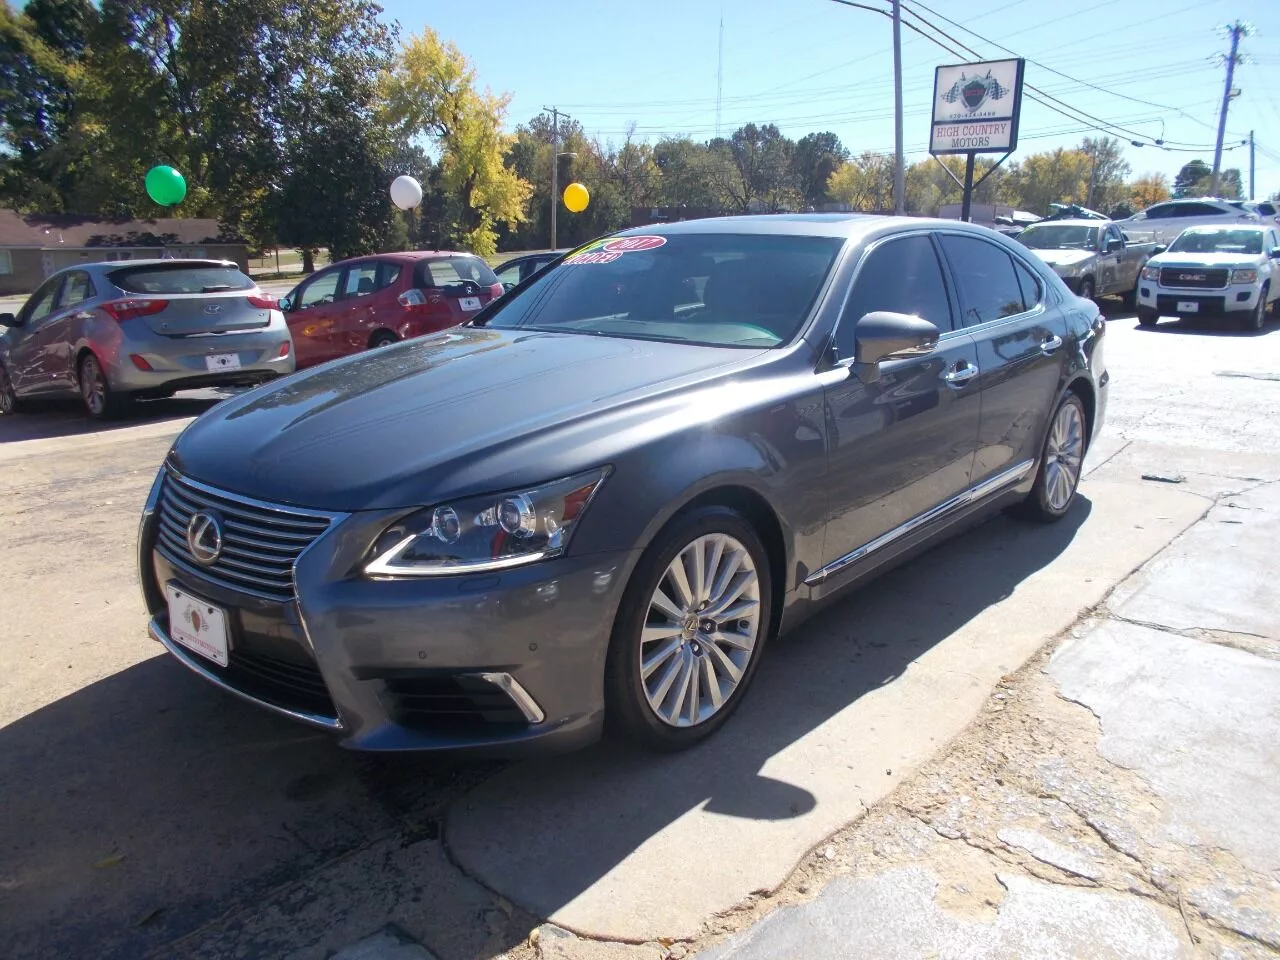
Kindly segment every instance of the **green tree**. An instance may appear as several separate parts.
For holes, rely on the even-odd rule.
[[[1184,165],[1175,177],[1172,197],[1177,198],[1203,196],[1207,194],[1211,180],[1212,168],[1204,161],[1196,158]]]
[[[827,187],[832,175],[849,157],[849,152],[843,145],[836,134],[829,132],[807,134],[796,143],[791,160],[791,172],[794,183],[808,206],[816,207],[828,201]]]
[[[713,188],[712,167],[718,162],[706,144],[696,142],[688,138],[658,140],[653,149],[654,162],[661,173],[661,205],[675,208],[723,210],[722,195]]]
[[[866,151],[838,167],[830,176],[826,185],[825,193],[835,202],[847,205],[856,211],[881,213],[894,209],[894,158],[886,154]]]
[[[799,205],[801,199],[791,174],[791,160],[795,144],[781,135],[777,127],[771,124],[760,126],[749,123],[734,132],[730,138],[713,140],[709,149],[715,161],[709,167],[712,185],[737,212],[773,212]]]
[[[1126,200],[1125,181],[1131,171],[1130,165],[1124,160],[1121,142],[1115,138],[1103,136],[1096,138],[1084,138],[1079,151],[1089,159],[1088,183],[1083,205],[1091,209],[1106,210]]]
[[[515,139],[501,131],[509,98],[478,89],[473,67],[453,44],[441,41],[429,27],[421,35],[413,36],[403,45],[393,69],[382,80],[383,118],[400,137],[411,140],[423,136],[440,151],[441,185],[449,204],[452,232],[459,244],[483,254],[496,251],[497,223],[513,226],[523,219],[532,186],[503,162]]]
[[[1087,206],[1091,171],[1095,168],[1094,160],[1083,151],[1058,148],[1052,151],[1030,155],[1014,166],[1007,175],[1003,194],[1011,205],[1034,213],[1049,214],[1051,203],[1075,203]]]

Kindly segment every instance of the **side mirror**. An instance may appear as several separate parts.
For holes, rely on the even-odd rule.
[[[278,302],[278,307],[283,313],[287,313],[293,311],[293,300],[291,296],[282,297]]]
[[[1124,248],[1124,241],[1117,238],[1109,238],[1106,243],[1106,252],[1110,253]]]
[[[1270,258],[1275,259],[1280,259],[1280,248],[1272,248],[1269,254]],[[0,323],[4,322],[3,321],[3,317],[0,317]]]
[[[510,292],[517,284],[510,282],[502,282],[504,293]]]
[[[930,322],[914,316],[886,311],[877,311],[864,315],[857,323],[854,330],[855,344],[853,363],[874,366],[883,361],[925,355],[932,352],[938,341],[940,330]]]
[[[13,328],[18,326],[17,318],[14,313],[8,312],[0,313],[0,327],[4,327]]]
[[[1159,244],[1154,247],[1154,255],[1158,255],[1166,252],[1168,248],[1167,245]]]

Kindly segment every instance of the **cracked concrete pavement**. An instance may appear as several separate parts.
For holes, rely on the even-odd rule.
[[[662,760],[616,752],[505,767],[415,759],[373,762],[336,751],[325,739],[227,700],[167,662],[143,636],[130,555],[137,508],[168,440],[202,404],[188,398],[156,405],[140,420],[100,432],[57,410],[0,424],[0,455],[12,487],[3,511],[10,534],[0,636],[0,768],[6,814],[0,821],[0,935],[16,954],[220,958],[435,957],[439,960],[678,960],[682,957],[954,956],[1067,957],[1274,957],[1280,870],[1266,812],[1276,810],[1277,609],[1268,582],[1280,468],[1280,350],[1280,334],[1228,336],[1115,319],[1106,339],[1114,382],[1107,430],[1091,454],[1082,508],[1069,523],[1037,532],[1000,519],[880,580],[773,653],[741,715],[703,752]],[[904,637],[899,611],[927,591],[920,636]],[[593,916],[592,939],[545,921]],[[684,875],[711,879],[684,904]],[[64,518],[78,517],[68,564]],[[485,829],[514,850],[487,849]]]

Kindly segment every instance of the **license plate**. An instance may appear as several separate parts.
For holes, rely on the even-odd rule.
[[[1197,312],[1199,306],[1198,302],[1192,301],[1181,301],[1177,303],[1177,308],[1178,312]]]
[[[165,588],[169,614],[169,631],[171,638],[193,652],[222,666],[228,666],[228,636],[226,614],[223,610],[189,594],[168,583]]]
[[[217,354],[206,356],[205,361],[207,369],[212,372],[241,369],[241,362],[239,354],[232,353],[230,354]]]
[[[475,297],[464,297],[460,299],[460,308],[465,311],[479,311],[482,306],[480,299]]]

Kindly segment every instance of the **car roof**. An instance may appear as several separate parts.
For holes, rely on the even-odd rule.
[[[239,265],[233,261],[227,260],[203,258],[147,258],[110,261],[91,261],[74,264],[61,268],[58,272],[88,268],[115,269],[132,267],[173,266],[216,267],[230,267],[238,269]]]
[[[1086,219],[1064,219],[1050,220],[1046,219],[1041,221],[1027,225],[1026,229],[1031,229],[1038,226],[1052,226],[1061,225],[1076,226],[1099,227],[1105,226],[1113,222],[1108,220]]]
[[[461,256],[470,257],[478,257],[478,255],[466,251],[435,250],[431,251],[398,251],[366,255],[350,258],[330,264],[329,266],[338,266],[350,263],[371,260],[388,260],[406,262],[416,262],[424,260]]]
[[[765,214],[711,218],[637,227],[622,231],[617,236],[654,235],[674,236],[700,234],[750,234],[840,238],[860,241],[875,236],[910,229],[944,229],[990,236],[995,232],[990,229],[960,220],[850,213],[814,213],[810,214]]]
[[[1239,223],[1207,224],[1188,226],[1184,232],[1215,232],[1249,230],[1259,231],[1273,229],[1275,228],[1267,223],[1247,222]]]

